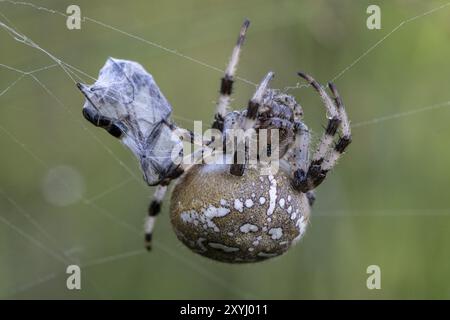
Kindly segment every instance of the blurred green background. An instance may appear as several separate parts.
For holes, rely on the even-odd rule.
[[[82,118],[81,109],[84,100],[68,75],[58,65],[26,76],[3,65],[28,72],[55,63],[41,51],[14,40],[4,29],[0,29],[0,241],[0,298],[114,298],[177,299],[222,298],[309,299],[450,298],[450,184],[449,108],[431,106],[449,101],[450,5],[415,19],[409,19],[444,5],[446,1],[223,1],[34,1],[35,5],[64,12],[69,4],[79,4],[82,15],[91,18],[82,22],[81,30],[67,30],[65,17],[60,14],[26,5],[0,1],[0,20],[24,34],[56,57],[94,77],[109,56],[139,61],[151,72],[173,107],[176,123],[192,129],[194,119],[211,123],[221,75],[214,67],[224,70],[243,19],[247,17],[252,21],[238,71],[240,77],[257,83],[268,70],[276,71],[275,87],[284,88],[302,82],[295,76],[298,70],[306,71],[323,83],[339,75],[336,81],[354,126],[354,143],[324,184],[319,188],[310,226],[302,242],[282,257],[254,265],[226,265],[207,260],[192,253],[178,242],[169,223],[167,198],[155,232],[155,248],[150,255],[143,251],[142,226],[147,206],[153,190],[143,184],[137,162],[129,151],[104,131],[93,127]],[[325,122],[323,108],[317,94],[309,88],[291,90],[305,110],[305,122],[319,135]],[[66,290],[66,266],[73,263],[82,264],[82,291]],[[370,3],[381,6],[382,30],[368,30],[366,8]],[[235,87],[234,108],[243,107],[255,88],[239,80]],[[373,264],[381,266],[382,290],[368,290],[366,268]],[[368,50],[403,22],[407,21],[365,55]],[[102,26],[91,19],[113,26],[116,30]],[[85,75],[78,74],[87,83],[94,82]]]

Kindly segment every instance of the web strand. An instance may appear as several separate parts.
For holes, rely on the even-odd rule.
[[[184,59],[200,65],[211,70],[224,74],[225,70],[211,65],[207,63],[192,57],[179,52],[177,50],[168,48],[162,45],[139,36],[125,31],[111,25],[89,17],[85,16],[82,19],[103,27],[144,43]],[[32,3],[19,1],[5,0],[0,0],[0,4],[2,2],[11,4],[16,5],[28,6],[34,9],[46,12],[52,14],[57,14],[63,17],[67,18],[68,16],[64,13],[59,11],[36,5]],[[236,79],[253,86],[257,88],[257,84],[247,79],[240,77],[236,77]]]
[[[383,122],[392,120],[405,117],[414,115],[420,113],[433,110],[442,108],[450,106],[450,100],[444,102],[423,107],[408,111],[398,113],[384,116],[364,121],[358,122],[352,124],[352,128],[357,128],[366,126],[373,125]]]
[[[160,249],[167,254],[177,260],[189,266],[194,270],[198,271],[200,274],[222,286],[226,289],[236,293],[240,296],[243,291],[235,292],[235,288],[219,277],[206,270],[206,269],[184,258],[173,252],[174,251],[159,241],[155,241],[155,247]],[[82,198],[82,203],[93,208],[103,216],[129,231],[135,236],[139,236],[142,232],[133,226],[118,218],[109,213],[109,212],[83,197]],[[0,216],[0,221],[6,224],[22,235],[53,256],[58,257],[60,261],[67,264],[67,260],[61,257],[57,254],[49,249],[44,245],[31,237],[15,226],[10,223],[4,218]],[[24,144],[20,142],[17,138],[0,125],[0,129],[8,133],[9,136],[29,154],[46,169],[50,167]],[[126,257],[127,253],[119,254],[120,258],[110,259],[102,258],[104,263]],[[98,265],[102,262],[95,258],[94,263],[89,263],[89,265]],[[62,181],[60,182],[63,184],[66,182]]]
[[[401,28],[407,24],[425,16],[432,14],[449,6],[450,6],[450,2],[449,2],[418,15],[414,16],[402,21],[388,33],[375,43],[353,61],[350,64],[337,74],[330,80],[327,82],[334,82],[341,78],[345,73],[351,69],[367,56],[370,53],[382,44],[386,40],[390,37]],[[284,88],[284,91],[286,91],[308,87],[308,84],[302,84],[298,83],[294,86]]]

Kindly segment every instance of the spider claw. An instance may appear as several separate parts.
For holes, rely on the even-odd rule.
[[[333,82],[332,83],[331,81],[327,83],[328,86],[333,93],[334,95],[334,92],[337,92],[336,87]]]
[[[303,71],[299,71],[298,73],[297,71],[297,75],[298,75],[309,82],[312,82],[313,80],[313,78],[304,72]]]
[[[314,78],[309,75],[301,71],[297,73],[297,74],[304,79],[312,86],[313,86],[315,90],[319,91],[321,90],[321,86],[320,85]]]
[[[335,85],[331,82],[329,82],[328,85],[329,88],[332,93],[336,106],[341,110],[343,107],[343,102],[337,89]]]
[[[240,33],[237,44],[238,46],[242,45],[243,41],[244,41],[245,35],[250,24],[250,21],[246,18],[244,21],[240,31]]]

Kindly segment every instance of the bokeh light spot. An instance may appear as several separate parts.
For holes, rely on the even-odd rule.
[[[48,170],[43,180],[42,189],[44,197],[50,204],[57,206],[67,206],[76,203],[82,198],[85,187],[84,180],[80,173],[72,167],[65,165],[61,165]]]

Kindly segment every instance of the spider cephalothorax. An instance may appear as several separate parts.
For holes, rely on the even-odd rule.
[[[271,145],[270,140],[272,128],[278,131],[278,140],[276,141],[278,145],[279,157],[282,158],[292,145],[295,139],[295,132],[302,129],[299,126],[303,113],[302,109],[293,96],[286,94],[274,89],[267,89],[263,95],[261,104],[259,105],[257,115],[252,117],[255,118],[253,127],[257,132],[261,129],[268,129],[268,140],[269,154]],[[248,110],[236,111],[227,113],[224,118],[223,123],[224,140],[226,140],[227,130],[234,130],[237,128],[244,127],[248,118],[253,118],[248,114]],[[262,84],[270,80],[273,74],[269,73],[263,81]]]
[[[328,118],[326,129],[315,150],[310,158],[310,136],[308,128],[302,121],[303,110],[292,96],[268,87],[274,73],[269,72],[257,87],[246,108],[240,111],[229,111],[230,99],[238,60],[249,22],[245,21],[221,83],[220,94],[212,127],[218,131],[219,139],[204,141],[188,130],[176,126],[170,118],[172,109],[149,73],[139,63],[109,58],[100,72],[98,80],[91,86],[77,84],[87,99],[83,108],[83,116],[94,125],[103,128],[130,148],[140,162],[145,181],[150,185],[158,185],[149,209],[145,225],[146,247],[150,249],[154,223],[169,183],[178,178],[171,201],[171,220],[178,238],[195,252],[217,260],[229,262],[251,262],[263,260],[283,253],[304,234],[309,218],[310,207],[314,199],[313,191],[325,178],[351,141],[350,125],[341,99],[334,85],[330,83],[331,99],[322,86],[306,73],[298,72],[319,94],[325,106]],[[192,143],[200,142],[201,148],[190,157],[196,158],[194,163],[181,161],[186,157],[181,146],[186,140]],[[257,153],[255,162],[250,156],[250,142],[255,141],[270,157],[275,150],[278,157],[267,162],[261,161],[263,153]],[[217,147],[217,141],[227,161],[205,161],[212,158],[210,151]],[[234,135],[238,130],[255,132],[257,139],[250,140]],[[242,145],[242,149],[228,149],[229,136]],[[263,132],[269,132],[269,140],[262,139]],[[279,170],[273,170],[272,162],[277,162]],[[342,136],[334,141],[338,130]]]

